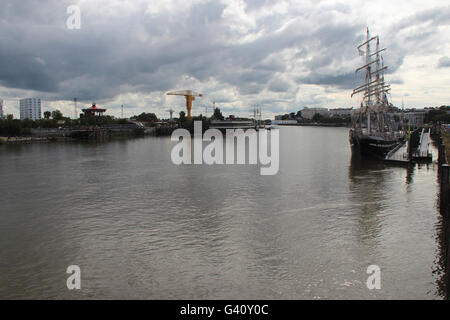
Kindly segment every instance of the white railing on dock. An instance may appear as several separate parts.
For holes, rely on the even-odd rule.
[[[430,139],[431,130],[429,128],[425,133],[425,127],[422,131],[420,141],[419,147],[416,156],[419,157],[424,158],[428,158],[430,155],[429,151]]]

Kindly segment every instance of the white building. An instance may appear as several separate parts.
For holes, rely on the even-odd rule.
[[[425,121],[425,117],[428,111],[424,110],[417,110],[415,111],[405,112],[389,113],[387,114],[389,118],[391,121],[395,121],[396,117],[400,122],[402,118],[403,119],[407,120],[407,123],[414,127],[418,127],[423,125]]]
[[[3,118],[4,118],[4,102],[1,98],[0,100],[0,119]]]
[[[41,99],[37,98],[27,98],[25,99],[21,99],[20,102],[20,120],[23,120],[27,118],[34,120],[42,119],[41,118]]]
[[[306,119],[310,119],[311,120],[314,116],[315,114],[319,114],[323,116],[328,116],[329,114],[329,113],[328,109],[324,108],[311,108],[305,107],[305,108],[301,110],[301,116]]]

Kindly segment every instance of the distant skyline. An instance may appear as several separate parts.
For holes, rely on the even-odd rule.
[[[277,114],[295,112],[304,107],[336,108],[359,106],[359,97],[350,98],[351,90],[361,79],[354,71],[361,61],[355,46],[364,40],[366,26],[380,37],[382,47],[386,46],[385,61],[389,68],[385,79],[392,84],[391,102],[400,107],[404,98],[405,107],[418,108],[450,104],[450,6],[440,1],[272,1],[266,0],[192,1],[170,0],[159,1],[85,0],[61,1],[3,0],[0,5],[0,99],[4,100],[6,114],[19,115],[19,99],[36,97],[43,100],[42,111],[59,109],[67,116],[73,117],[73,98],[77,97],[79,110],[95,101],[100,106],[108,109],[107,114],[120,116],[123,103],[125,116],[153,111],[159,117],[169,118],[168,109],[173,108],[176,113],[186,109],[183,97],[165,97],[166,91],[191,89],[204,94],[193,103],[193,115],[205,114],[205,105],[211,115],[213,101],[226,114],[249,116],[254,104],[261,105],[265,119]],[[81,10],[81,29],[67,29],[67,7],[77,5]]]

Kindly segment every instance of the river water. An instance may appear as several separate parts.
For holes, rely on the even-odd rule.
[[[261,176],[257,165],[173,165],[169,154],[175,143],[168,137],[151,137],[95,143],[47,143],[23,145],[0,145],[0,298],[5,299],[99,299],[106,298],[171,299],[440,299],[440,216],[438,212],[437,164],[418,165],[410,169],[352,159],[346,128],[284,127],[280,129],[280,169],[276,176]],[[369,290],[366,285],[368,265],[378,265],[381,270],[381,290]],[[81,270],[81,290],[67,290],[68,265],[78,265]]]

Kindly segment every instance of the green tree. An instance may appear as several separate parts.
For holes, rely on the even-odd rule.
[[[221,112],[219,108],[216,107],[214,110],[214,112],[211,118],[211,120],[224,120],[224,117]]]
[[[32,128],[33,126],[34,121],[31,119],[27,118],[23,120],[21,126],[23,128]]]
[[[148,122],[156,122],[158,120],[157,116],[153,113],[146,113],[144,112],[137,116],[134,116],[133,118],[139,121]]]
[[[53,119],[56,120],[61,120],[63,119],[63,115],[60,110],[56,110],[51,113]]]
[[[207,120],[206,117],[205,117],[201,114],[198,116],[194,116],[193,119],[195,121],[203,121]]]
[[[22,131],[21,122],[20,120],[15,120],[11,118],[6,120],[5,133],[10,136],[21,135]]]
[[[325,117],[318,113],[314,114],[314,115],[312,119],[313,122],[317,122],[319,123],[324,121],[325,119]]]
[[[44,118],[46,119],[50,119],[51,115],[52,115],[50,111],[45,111],[44,114]]]
[[[186,115],[184,111],[181,111],[179,114],[179,121],[183,123],[184,122],[186,121]]]

